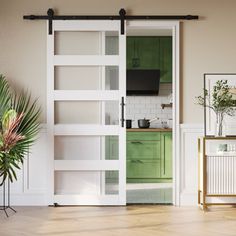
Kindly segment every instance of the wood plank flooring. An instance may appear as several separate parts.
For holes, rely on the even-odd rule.
[[[196,207],[181,207],[181,208],[170,206],[155,206],[136,205],[124,207],[60,207],[56,208],[50,207],[15,207],[18,213],[14,214],[9,211],[10,217],[6,219],[4,212],[0,211],[0,236],[21,236],[48,235],[63,236],[71,235],[88,236],[92,235],[101,236],[115,236],[119,235],[126,236],[132,235],[139,236],[146,236],[150,235],[161,236],[181,236],[185,235],[192,236],[221,236],[236,235],[236,208],[230,207],[211,207],[209,212],[204,212]]]

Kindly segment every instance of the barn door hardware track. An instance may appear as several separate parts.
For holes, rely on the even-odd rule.
[[[124,8],[120,9],[119,14],[120,15],[54,15],[54,10],[50,7],[47,12],[47,15],[25,15],[24,14],[23,19],[28,20],[48,20],[49,24],[48,25],[49,29],[48,30],[49,34],[52,34],[53,29],[52,28],[52,24],[53,20],[120,20],[121,22],[121,31],[120,29],[121,34],[124,34],[125,28],[124,24],[126,19],[127,20],[197,20],[199,17],[196,15],[126,15],[126,12]]]

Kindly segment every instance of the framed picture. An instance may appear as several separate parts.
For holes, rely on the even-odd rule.
[[[208,92],[208,94],[204,96],[204,100],[206,105],[211,105],[212,99],[212,94],[213,88],[216,84],[217,81],[222,80],[227,80],[227,83],[229,86],[234,99],[235,99],[235,107],[236,105],[236,73],[208,73],[204,74],[204,90],[206,89]],[[206,106],[204,106],[204,135],[207,136],[214,136],[215,134],[216,115],[215,115],[214,111]],[[236,116],[230,116],[226,115],[224,119],[225,129],[226,136],[236,136]]]

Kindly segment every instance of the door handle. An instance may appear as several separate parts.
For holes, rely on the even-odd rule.
[[[121,105],[120,103],[121,107],[121,127],[124,127],[124,121],[125,123],[124,114],[124,108],[125,104],[124,101],[124,97],[122,97],[121,100]]]

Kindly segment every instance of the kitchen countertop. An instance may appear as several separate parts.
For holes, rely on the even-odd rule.
[[[167,129],[161,128],[132,128],[130,129],[126,129],[126,131],[131,132],[172,132],[172,128],[165,128]]]

